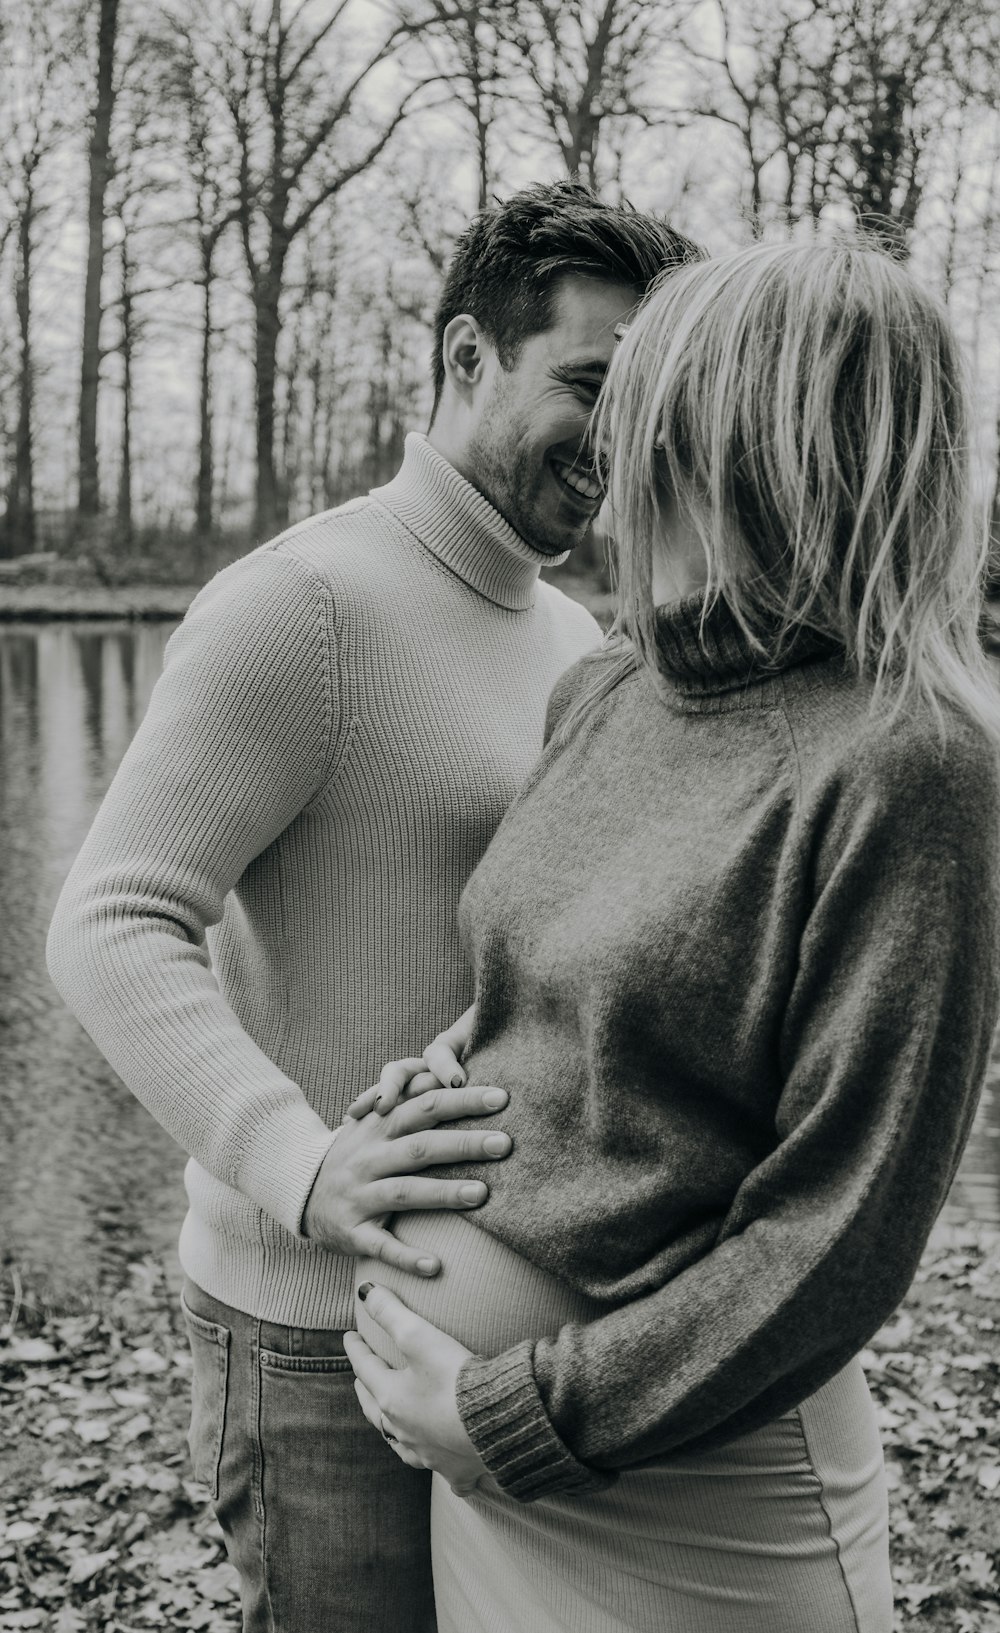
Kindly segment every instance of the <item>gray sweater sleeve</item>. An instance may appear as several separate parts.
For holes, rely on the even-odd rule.
[[[328,593],[301,565],[272,551],[260,551],[229,568],[202,591],[168,646],[164,673],[62,892],[49,935],[48,960],[53,982],[122,1079],[181,1145],[217,1178],[243,1192],[292,1232],[298,1231],[306,1198],[333,1135],[294,1084],[248,1036],[222,995],[212,972],[204,932],[221,919],[226,896],[248,866],[297,815],[323,784],[338,726]]]
[[[472,1358],[459,1375],[458,1405],[473,1442],[503,1489],[524,1501],[562,1490],[596,1489],[620,1470],[666,1454],[724,1443],[777,1417],[819,1388],[861,1348],[903,1298],[956,1168],[980,1089],[998,1009],[998,799],[995,754],[958,728],[944,760],[926,735],[906,734],[894,749],[863,744],[799,833],[814,883],[794,981],[778,1040],[783,1088],[775,1114],[775,1146],[739,1187],[713,1250],[660,1289],[585,1326],[565,1326],[555,1339],[523,1344],[494,1359]]]

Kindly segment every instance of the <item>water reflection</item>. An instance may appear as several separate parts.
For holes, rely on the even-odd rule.
[[[7,931],[0,941],[0,1242],[30,1283],[41,1283],[61,1300],[86,1291],[124,1259],[172,1248],[183,1209],[182,1152],[119,1082],[53,991],[44,966],[44,940],[57,893],[148,700],[172,625],[50,625],[0,629],[0,739],[3,775],[0,784],[0,915]]]
[[[172,1249],[183,1208],[181,1152],[118,1081],[53,991],[44,968],[44,937],[58,890],[149,699],[172,624],[56,624],[0,627],[0,844],[0,918],[6,931],[0,939],[0,1238],[5,1252],[62,1298],[93,1285],[121,1258]],[[1000,1222],[1000,1060],[994,1065],[968,1150],[946,1215],[956,1223],[971,1217]]]

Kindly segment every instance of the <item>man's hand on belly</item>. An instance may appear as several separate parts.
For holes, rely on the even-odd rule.
[[[483,1182],[418,1177],[423,1169],[446,1164],[500,1160],[511,1150],[510,1137],[499,1131],[448,1130],[437,1125],[466,1117],[493,1115],[507,1103],[508,1095],[502,1089],[477,1087],[463,1090],[431,1090],[383,1115],[372,1114],[344,1121],[318,1172],[303,1214],[303,1233],[326,1249],[352,1256],[370,1256],[401,1269],[427,1276],[438,1274],[441,1261],[401,1244],[385,1227],[386,1220],[397,1212],[444,1209],[468,1210],[485,1202],[489,1190]]]

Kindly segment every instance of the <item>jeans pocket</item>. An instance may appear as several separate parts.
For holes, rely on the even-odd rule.
[[[213,1501],[217,1501],[226,1406],[231,1335],[226,1327],[207,1320],[192,1311],[182,1295],[181,1303],[193,1359],[192,1400],[191,1422],[187,1438],[195,1479],[208,1488]]]
[[[346,1354],[319,1356],[301,1355],[289,1355],[262,1347],[259,1353],[260,1366],[273,1372],[304,1376],[317,1375],[351,1374],[353,1369]]]

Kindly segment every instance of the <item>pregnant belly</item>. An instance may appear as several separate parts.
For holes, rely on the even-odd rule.
[[[392,1233],[407,1245],[436,1255],[443,1265],[437,1277],[425,1278],[391,1268],[374,1259],[358,1259],[354,1286],[367,1281],[390,1288],[408,1307],[479,1355],[495,1356],[523,1340],[554,1336],[565,1323],[589,1323],[599,1312],[599,1306],[528,1261],[458,1212],[408,1212],[395,1217]],[[363,1303],[355,1301],[358,1331],[372,1349],[391,1365],[399,1365],[402,1359],[387,1336],[367,1314]]]

